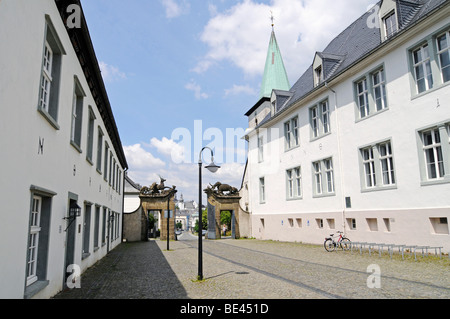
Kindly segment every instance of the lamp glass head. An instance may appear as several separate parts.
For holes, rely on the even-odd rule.
[[[216,165],[213,161],[212,163],[205,167],[206,168],[212,173],[216,173],[220,167],[221,166]]]

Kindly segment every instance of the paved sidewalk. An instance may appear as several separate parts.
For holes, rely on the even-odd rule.
[[[139,243],[123,243],[101,261],[84,273],[81,279],[81,289],[68,290],[57,295],[54,299],[251,299],[338,299],[342,298],[383,299],[416,298],[450,299],[450,262],[448,257],[441,260],[430,257],[417,261],[396,259],[391,260],[386,256],[380,258],[376,253],[371,255],[339,251],[329,254],[320,246],[253,240],[230,240],[204,241],[203,267],[205,280],[201,282],[196,281],[198,262],[197,242],[188,234],[183,234],[178,242],[170,242],[170,251],[166,251],[166,243],[159,240]],[[376,283],[371,270],[375,264],[381,272],[379,287],[369,288],[367,282]]]

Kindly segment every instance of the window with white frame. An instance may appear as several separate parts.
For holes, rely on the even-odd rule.
[[[323,82],[324,78],[323,70],[321,65],[315,69],[315,86],[317,86],[321,84]]]
[[[29,217],[28,239],[26,247],[25,272],[25,284],[24,298],[29,299],[45,287],[48,279],[47,276],[49,252],[47,248],[49,244],[50,236],[50,223],[52,216],[52,198],[57,194],[53,192],[31,184],[30,191],[31,191]]]
[[[53,55],[53,51],[47,41],[45,44],[43,62],[43,69],[41,81],[40,99],[40,103],[39,105],[42,110],[49,112],[50,96],[50,92],[52,80],[52,73]]]
[[[103,143],[103,139],[104,135],[100,127],[98,127],[97,149],[97,170],[101,175],[102,165],[102,159]]]
[[[369,101],[368,97],[367,80],[363,79],[356,84],[357,90],[357,98],[360,118],[364,118],[370,114]]]
[[[393,11],[387,15],[383,18],[383,21],[385,29],[385,37],[388,38],[395,34],[397,31],[398,30],[397,25],[397,20],[396,16],[395,11]]]
[[[445,174],[444,163],[441,143],[441,139],[439,129],[431,129],[433,130],[426,131],[422,133],[423,145],[423,150],[425,159],[427,176],[428,180],[433,180],[443,178]]]
[[[313,170],[313,177],[314,185],[313,190],[314,196],[319,196],[334,195],[335,193],[334,171],[332,158],[328,158],[317,162],[313,162],[312,166]]]
[[[326,134],[330,132],[330,114],[328,101],[325,101],[320,103],[321,116],[322,120],[323,134]]]
[[[396,185],[396,179],[392,146],[391,141],[386,141],[368,146],[360,149],[361,176],[361,185],[363,190],[371,190],[382,189],[383,187],[394,186]]]
[[[373,95],[375,102],[377,112],[378,111],[380,111],[386,108],[387,108],[386,90],[385,83],[385,77],[384,70],[382,69],[377,71],[372,74],[373,91]]]
[[[89,107],[88,129],[87,136],[87,145],[86,158],[89,162],[93,164],[93,160],[94,136],[95,116],[90,106]]]
[[[416,83],[417,93],[421,93],[433,88],[433,79],[429,53],[428,44],[425,44],[412,51],[414,74]]]
[[[384,186],[392,185],[396,184],[395,172],[394,167],[392,147],[390,141],[385,143],[379,144],[378,148],[380,159],[382,177],[382,181]]]
[[[284,124],[285,134],[285,150],[289,150],[299,145],[299,132],[298,117],[295,117],[290,120]]]
[[[325,172],[327,187],[327,193],[334,193],[334,180],[333,163],[331,159],[327,159],[323,161],[325,168]]]
[[[310,109],[311,119],[311,126],[312,134],[313,138],[317,138],[319,135],[319,123],[318,108],[319,107],[315,106]]]
[[[83,112],[83,102],[85,94],[80,85],[77,78],[75,78],[75,81],[73,95],[72,113],[71,130],[71,144],[74,145],[81,153],[82,124]]]
[[[57,124],[58,116],[58,107],[61,66],[62,55],[66,54],[57,35],[50,18],[47,15],[46,20],[46,28],[42,62],[42,68],[40,82],[39,93],[38,110],[55,128],[60,129]]]
[[[28,248],[27,273],[27,281],[26,285],[28,286],[32,284],[38,280],[37,271],[38,254],[39,246],[39,237],[41,229],[40,225],[41,215],[42,202],[42,198],[38,196],[33,196],[32,201],[32,205],[30,226],[30,230]]]
[[[287,185],[287,199],[298,199],[302,198],[302,182],[301,169],[302,168],[299,167],[292,169],[286,171]]]
[[[420,170],[421,181],[423,185],[438,183],[450,183],[450,120],[446,120],[429,127],[421,129],[416,132],[418,146]]]
[[[311,139],[319,138],[331,132],[330,121],[330,112],[328,100],[325,100],[313,106],[309,109],[310,117],[311,135]]]
[[[264,161],[264,141],[263,136],[258,136],[258,140],[257,138],[258,144],[258,160],[260,163]]]
[[[355,90],[357,110],[357,119],[363,119],[382,111],[388,109],[385,71],[384,67],[379,67],[373,71],[367,72],[364,77],[355,82]]]
[[[104,180],[107,181],[108,181],[108,160],[109,146],[107,142],[105,141],[104,159],[104,170],[103,172],[104,176]]]
[[[265,178],[260,178],[259,181],[259,187],[260,199],[260,203],[265,203],[266,199],[265,194]]]
[[[313,165],[314,172],[315,192],[313,192],[317,195],[319,195],[323,193],[322,184],[322,180],[321,163],[319,162],[314,162]]]
[[[446,31],[445,33],[438,36],[437,39],[437,53],[439,57],[439,64],[441,72],[442,80],[443,83],[450,81],[450,31]]]
[[[110,150],[109,161],[109,179],[108,179],[110,187],[112,184],[112,178],[113,162],[113,155],[111,151]]]
[[[369,188],[376,186],[375,164],[374,158],[373,149],[374,148],[370,147],[363,150],[362,149],[363,159],[363,163],[365,175],[365,179],[366,187]]]

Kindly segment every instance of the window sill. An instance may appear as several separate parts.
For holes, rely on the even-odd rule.
[[[387,107],[379,111],[377,111],[363,118],[357,118],[355,122],[356,123],[358,123],[371,118],[383,113],[389,111],[389,107]]]
[[[70,143],[81,155],[82,151],[81,148],[73,141],[71,139]]]
[[[314,193],[313,198],[318,198],[331,197],[336,196],[336,193],[327,193],[323,194],[315,194]]]
[[[24,299],[30,299],[49,285],[49,281],[47,280],[43,281],[38,281],[29,286],[25,288]]]
[[[54,129],[59,130],[60,130],[60,127],[56,121],[48,112],[41,108],[38,108],[38,112],[45,118]]]
[[[389,190],[393,190],[397,189],[397,185],[392,185],[388,186],[382,186],[378,187],[368,188],[361,189],[361,193],[367,193],[381,191]]]
[[[413,93],[411,97],[411,101],[424,96],[428,94],[436,91],[440,89],[449,85],[450,85],[450,81],[446,82],[441,84],[439,84],[432,88],[420,93]]]
[[[328,133],[323,134],[316,137],[312,137],[310,138],[310,142],[313,142],[319,140],[332,134],[332,132],[328,132]]]
[[[286,198],[286,201],[296,201],[303,200],[303,197],[295,197],[291,198]]]
[[[293,146],[289,148],[285,147],[285,153],[289,152],[296,149],[300,147],[300,143],[299,145]]]
[[[429,180],[423,181],[421,182],[421,186],[427,186],[443,184],[450,183],[450,176],[445,176],[444,178],[433,180]]]
[[[88,253],[82,253],[82,260],[83,260],[87,258],[92,254]]]
[[[90,158],[86,157],[86,161],[92,166],[94,166],[94,164]]]

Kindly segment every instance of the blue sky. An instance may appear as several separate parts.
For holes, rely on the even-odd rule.
[[[201,124],[203,134],[209,130],[223,132],[223,144],[220,136],[208,137],[206,133],[197,144],[225,147],[225,129],[247,129],[247,119],[244,115],[258,100],[271,29],[271,11],[275,18],[275,30],[290,81],[291,87],[312,62],[315,52],[323,50],[330,41],[367,10],[376,1],[370,0],[219,0],[215,1],[173,0],[82,0],[82,5],[129,165],[129,176],[142,185],[149,185],[158,179],[158,173],[168,180],[166,184],[175,185],[186,199],[197,199],[198,151],[194,147],[194,123]],[[214,176],[205,172],[204,185],[220,180],[239,188],[245,163],[245,143],[236,143],[233,151],[236,155],[232,161],[219,158],[222,169]],[[177,128],[183,128],[191,133],[191,148],[172,137]],[[176,159],[181,152],[185,161],[180,164]],[[205,162],[209,162],[209,154],[205,154]]]

